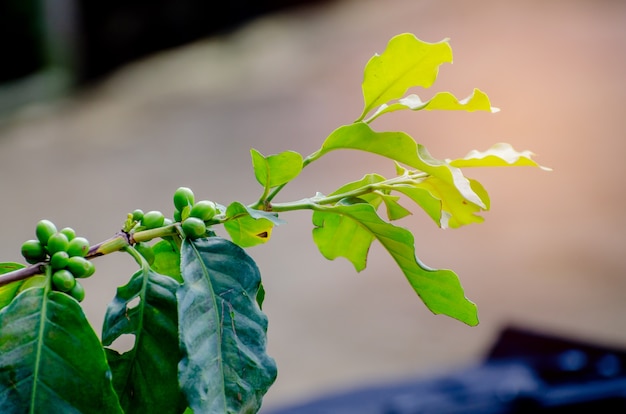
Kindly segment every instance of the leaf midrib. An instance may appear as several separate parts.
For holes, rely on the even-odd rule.
[[[45,324],[47,319],[48,297],[51,288],[50,284],[51,282],[50,278],[51,272],[50,267],[46,267],[46,272],[47,282],[42,295],[42,304],[40,313],[38,334],[36,339],[37,341],[37,345],[35,361],[35,367],[33,375],[33,384],[31,394],[31,401],[29,411],[30,414],[34,414],[36,405],[35,403],[37,394],[39,372],[42,361],[42,355],[44,344],[43,338],[45,330]]]
[[[195,244],[196,243],[187,243],[192,246],[196,259],[200,264],[208,284],[211,295],[211,299],[213,304],[215,324],[216,328],[220,326],[220,320],[215,290],[209,274],[209,272]],[[216,329],[215,333],[218,339],[217,342],[217,361],[220,361],[218,366],[220,373],[220,386],[222,390],[220,394],[223,398],[223,406],[225,409],[228,405],[226,398],[226,391],[227,393],[224,377],[222,347],[222,333],[221,329]]]

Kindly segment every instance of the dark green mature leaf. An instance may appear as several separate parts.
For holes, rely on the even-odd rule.
[[[16,281],[0,287],[0,309],[4,308],[4,307],[10,303],[17,294],[20,287],[24,281]],[[0,263],[0,274],[3,274],[26,267],[24,265],[19,263],[6,262],[4,263]]]
[[[131,334],[135,336],[135,341],[132,349],[122,354],[110,348],[106,348],[107,357],[113,373],[113,383],[125,413],[181,413],[185,407],[184,397],[179,389],[177,367],[181,357],[179,349],[176,293],[179,283],[170,277],[161,275],[145,267],[135,273],[126,285],[118,288],[116,296],[108,306],[103,326],[102,342],[107,347],[123,334]]]
[[[361,122],[343,126],[333,131],[323,144],[320,150],[311,157],[316,159],[331,151],[342,149],[360,150],[377,154],[391,159],[424,172],[454,186],[463,198],[481,207],[485,207],[483,201],[473,190],[469,180],[464,176],[460,169],[440,160],[433,158],[428,152],[425,147],[415,142],[413,138],[403,132],[375,132],[368,124]]]
[[[344,257],[351,261],[358,272],[365,268],[368,250],[373,240],[377,239],[390,254],[399,266],[416,292],[429,309],[436,314],[444,314],[470,325],[478,324],[476,305],[466,298],[456,274],[450,270],[437,270],[427,267],[415,257],[414,236],[407,230],[383,221],[376,213],[374,207],[366,203],[358,203],[350,205],[345,203],[326,207],[317,207],[323,209],[313,213],[313,238],[321,253],[330,260],[340,257]]]
[[[111,382],[111,372],[107,364],[104,352],[97,337],[84,315],[77,301],[65,294],[41,288],[31,288],[18,295],[12,303],[0,312],[0,406],[3,414],[47,413],[123,413]]]
[[[260,309],[256,299],[260,289],[261,279],[257,266],[244,250],[227,240],[216,237],[194,240],[184,239],[181,251],[181,270],[184,281],[178,292],[180,340],[184,355],[179,366],[179,382],[187,398],[189,406],[196,412],[205,414],[256,413],[261,406],[262,398],[275,379],[277,371],[274,360],[266,354],[266,341],[267,319]]]

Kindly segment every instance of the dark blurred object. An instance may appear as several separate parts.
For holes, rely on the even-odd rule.
[[[0,0],[0,114],[30,103],[58,96],[67,91],[74,82],[76,71],[76,41],[74,0]]]
[[[0,53],[2,53],[2,63],[0,67],[0,83],[11,81],[31,74],[39,70],[45,63],[43,42],[45,37],[44,29],[42,24],[43,12],[39,0],[2,0],[0,4]]]
[[[180,45],[207,35],[227,30],[256,16],[290,6],[316,2],[316,0],[227,0],[217,1],[195,0],[80,0],[83,43],[82,54],[83,58],[82,79],[87,80],[95,78],[126,62],[156,51]]]
[[[227,31],[256,16],[288,7],[312,3],[319,3],[323,0],[226,0],[220,1],[190,0],[0,0],[0,114],[26,104],[61,95],[74,86],[97,80],[119,66],[151,53],[181,45],[209,35]]]
[[[416,380],[378,387],[370,387],[343,394],[328,397],[297,406],[272,411],[267,414],[457,414],[509,414],[626,413],[626,354],[624,350],[614,349],[514,327],[503,330],[483,363],[474,367],[429,380]]]

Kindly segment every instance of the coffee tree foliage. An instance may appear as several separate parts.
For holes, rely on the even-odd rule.
[[[466,297],[456,274],[450,270],[429,268],[416,255],[414,234],[395,223],[410,216],[412,208],[422,209],[440,228],[456,228],[484,220],[480,214],[490,208],[489,196],[481,184],[463,173],[465,168],[503,166],[537,166],[528,151],[518,152],[507,144],[497,144],[484,151],[473,151],[461,159],[437,159],[405,132],[375,130],[375,120],[389,112],[446,110],[495,112],[486,94],[476,88],[466,99],[458,99],[449,92],[439,92],[426,99],[408,93],[413,87],[430,88],[436,80],[440,65],[453,61],[449,42],[427,43],[408,33],[392,38],[383,54],[373,56],[365,66],[362,88],[365,106],[356,120],[331,132],[317,151],[305,156],[293,150],[267,156],[255,149],[251,150],[252,169],[261,189],[257,200],[249,204],[235,201],[227,205],[208,200],[196,200],[192,190],[183,186],[174,192],[174,216],[167,218],[159,211],[131,211],[114,237],[93,245],[68,227],[59,229],[47,219],[35,224],[34,238],[23,243],[22,254],[28,263],[0,262],[0,412],[5,413],[253,413],[259,410],[263,397],[278,375],[275,362],[266,352],[267,319],[262,310],[264,291],[259,268],[244,249],[270,241],[273,228],[283,222],[281,216],[289,211],[310,210],[312,214],[312,237],[323,257],[332,260],[342,257],[350,261],[357,272],[365,269],[371,244],[380,243],[397,264],[397,270],[432,313],[446,315],[469,325],[478,325],[477,306]],[[352,150],[374,153],[395,163],[395,176],[388,177],[372,172],[355,181],[343,184],[330,194],[313,193],[309,198],[284,202],[275,201],[282,189],[313,163],[330,152]],[[100,336],[95,333],[79,304],[86,295],[79,279],[95,274],[91,258],[117,252],[129,254],[137,262],[137,270],[109,303]],[[123,335],[134,335],[133,348],[119,353],[111,344]],[[222,225],[230,239],[215,235],[218,227]]]

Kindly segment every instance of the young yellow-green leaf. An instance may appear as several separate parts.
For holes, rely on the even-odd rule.
[[[251,154],[255,177],[260,184],[266,188],[270,188],[282,185],[292,180],[300,174],[303,166],[303,159],[300,153],[292,151],[286,151],[278,154],[272,155],[266,157],[255,149],[251,149]]]
[[[312,220],[315,227],[312,233],[313,239],[322,255],[329,260],[334,260],[339,257],[343,257],[349,260],[354,266],[357,272],[364,270],[367,264],[367,256],[371,245],[375,238],[371,231],[364,227],[357,221],[348,216],[337,214],[333,212],[315,211],[313,214]]]
[[[478,89],[474,89],[473,94],[461,100],[457,99],[451,92],[439,92],[429,100],[425,101],[421,100],[418,95],[412,94],[400,99],[395,103],[381,105],[374,115],[367,120],[369,122],[383,114],[400,110],[408,109],[414,111],[423,110],[455,110],[472,112],[475,111],[489,111],[493,113],[498,112],[499,109],[491,106],[490,100],[486,94]]]
[[[394,191],[400,192],[408,197],[420,207],[434,220],[437,225],[441,227],[442,217],[442,203],[440,199],[436,197],[428,190],[412,184],[400,184],[393,187]]]
[[[465,199],[481,207],[485,206],[479,195],[475,193],[468,179],[462,175],[462,171],[446,162],[433,158],[428,152],[424,146],[416,143],[414,139],[404,132],[376,132],[367,124],[363,122],[358,122],[343,126],[333,131],[316,153],[312,154],[309,158],[316,159],[334,150],[345,149],[361,150],[377,154],[391,159],[424,172],[454,186]]]
[[[408,89],[418,86],[426,88],[430,87],[437,78],[439,66],[444,63],[452,62],[452,49],[446,40],[436,43],[428,43],[420,40],[412,34],[405,33],[394,37],[390,40],[384,52],[380,55],[373,56],[366,65],[362,87],[364,99],[364,110],[359,120],[364,119],[367,114],[375,108],[390,101],[402,98]]]
[[[283,221],[279,219],[272,213],[251,209],[238,202],[232,202],[226,210],[226,217],[228,221],[224,222],[224,226],[234,243],[242,247],[250,247],[265,243],[270,239],[273,227],[277,224],[281,224]]]
[[[378,174],[373,173],[365,175],[362,179],[357,181],[351,182],[344,185],[335,191],[328,195],[331,196],[339,194],[343,194],[363,188],[367,186],[379,183],[386,180],[384,177]],[[378,208],[382,201],[382,194],[378,192],[373,192],[368,194],[360,195],[359,198],[371,204],[376,208]]]
[[[400,219],[412,214],[412,213],[397,202],[401,197],[387,194],[381,194],[381,197],[387,209],[387,215],[388,219],[392,221]]]
[[[510,144],[504,143],[499,143],[494,145],[486,151],[482,152],[474,150],[470,152],[463,158],[449,161],[450,165],[460,168],[466,167],[521,166],[527,166],[538,167],[549,172],[552,169],[541,166],[532,159],[533,153],[527,150],[519,152],[514,149]]]
[[[17,294],[18,290],[24,282],[21,280],[10,283],[6,285],[0,286],[0,309],[4,308],[4,307],[10,303]],[[22,264],[18,263],[7,262],[5,263],[0,263],[0,275],[3,274],[20,269],[26,267]]]
[[[322,207],[313,213],[313,238],[321,253],[327,258],[332,260],[338,257],[344,257],[351,261],[358,272],[365,267],[369,247],[374,239],[378,240],[394,259],[415,291],[430,310],[436,314],[444,314],[473,326],[478,324],[476,305],[467,299],[455,273],[449,270],[435,270],[424,265],[415,256],[414,238],[410,231],[393,225],[382,220],[376,213],[374,207],[367,203],[344,204]]]
[[[417,188],[421,188],[427,191],[435,198],[441,201],[441,205],[440,219],[438,225],[443,228],[455,228],[474,223],[479,223],[484,221],[483,217],[477,215],[479,212],[488,210],[490,202],[487,192],[480,183],[474,180],[470,180],[471,185],[476,194],[479,194],[485,207],[481,207],[464,199],[454,187],[436,177],[430,177],[414,185]]]

